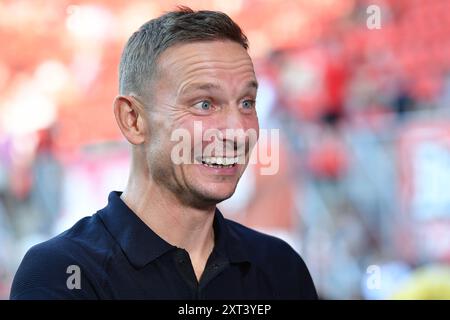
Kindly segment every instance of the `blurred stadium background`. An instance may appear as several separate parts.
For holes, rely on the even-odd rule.
[[[0,0],[0,298],[7,299],[13,275],[26,250],[34,244],[59,233],[79,219],[103,207],[111,190],[123,190],[128,172],[128,148],[115,124],[111,105],[117,90],[117,67],[122,49],[128,37],[145,21],[181,4],[197,9],[221,10],[233,17],[247,34],[261,87],[257,103],[261,128],[280,128],[280,172],[272,176],[260,176],[257,164],[247,170],[235,195],[220,206],[227,216],[257,229],[280,236],[301,253],[309,267],[321,297],[331,299],[450,298],[450,1],[390,0],[357,1],[353,0],[212,0],[208,1]],[[372,4],[381,9],[381,29],[369,29],[367,9]]]

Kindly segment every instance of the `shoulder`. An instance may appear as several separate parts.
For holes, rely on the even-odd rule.
[[[10,298],[15,299],[52,299],[95,298],[96,294],[94,289],[98,280],[93,274],[106,257],[109,249],[105,240],[106,234],[99,223],[98,218],[94,216],[81,219],[71,228],[59,235],[49,240],[34,246],[27,251],[17,271],[13,281]]]
[[[296,252],[288,243],[281,239],[255,230],[238,223],[231,220],[226,220],[228,224],[230,231],[236,235],[241,240],[243,245],[252,258],[259,260],[278,258],[291,260],[292,259],[296,260],[301,259],[299,255]]]
[[[281,297],[288,298],[297,298],[316,299],[317,295],[315,289],[310,273],[302,257],[285,241],[276,237],[251,229],[231,220],[227,220],[231,232],[237,235],[249,256],[250,260],[269,278],[270,278],[276,287]]]

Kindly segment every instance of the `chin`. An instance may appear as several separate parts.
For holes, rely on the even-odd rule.
[[[235,186],[224,188],[223,186],[214,188],[214,186],[213,186],[206,188],[202,188],[202,190],[198,190],[196,193],[196,198],[201,201],[200,202],[212,204],[217,204],[223,201],[228,199],[233,195],[235,191],[236,185],[233,185]]]
[[[219,203],[230,198],[234,193],[234,190],[227,192],[209,192],[206,194],[204,194],[204,198],[209,199],[217,203]]]

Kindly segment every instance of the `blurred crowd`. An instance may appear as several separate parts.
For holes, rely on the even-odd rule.
[[[233,197],[219,206],[227,216],[259,230],[279,236],[291,244],[306,261],[321,297],[331,299],[450,298],[450,89],[450,0],[419,1],[401,0],[279,1],[237,0],[233,1],[183,1],[194,9],[204,8],[225,11],[239,23],[248,36],[260,87],[257,100],[260,128],[280,128],[279,153],[279,173],[266,176],[258,174],[258,164],[249,166]],[[127,179],[129,159],[128,148],[115,125],[111,108],[111,101],[117,93],[117,68],[121,50],[128,36],[145,21],[175,7],[176,1],[43,1],[8,0],[0,2],[0,39],[6,44],[0,51],[0,252],[0,298],[7,298],[11,281],[18,264],[29,247],[68,228],[77,220],[103,207],[111,190],[122,190]],[[368,5],[380,7],[380,29],[368,28]]]

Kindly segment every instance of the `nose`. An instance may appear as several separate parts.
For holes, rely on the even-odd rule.
[[[229,129],[233,130],[240,131],[240,129],[244,130],[248,129],[248,119],[244,118],[247,117],[239,111],[238,108],[233,107],[229,107],[227,108],[223,108],[225,109],[222,115],[223,118],[220,124],[220,130],[223,131]]]
[[[248,148],[252,148],[259,136],[259,128],[258,119],[256,113],[250,114],[242,112],[238,107],[230,107],[224,109],[219,119],[218,128],[222,135],[222,140],[228,148],[231,148],[243,152]]]

